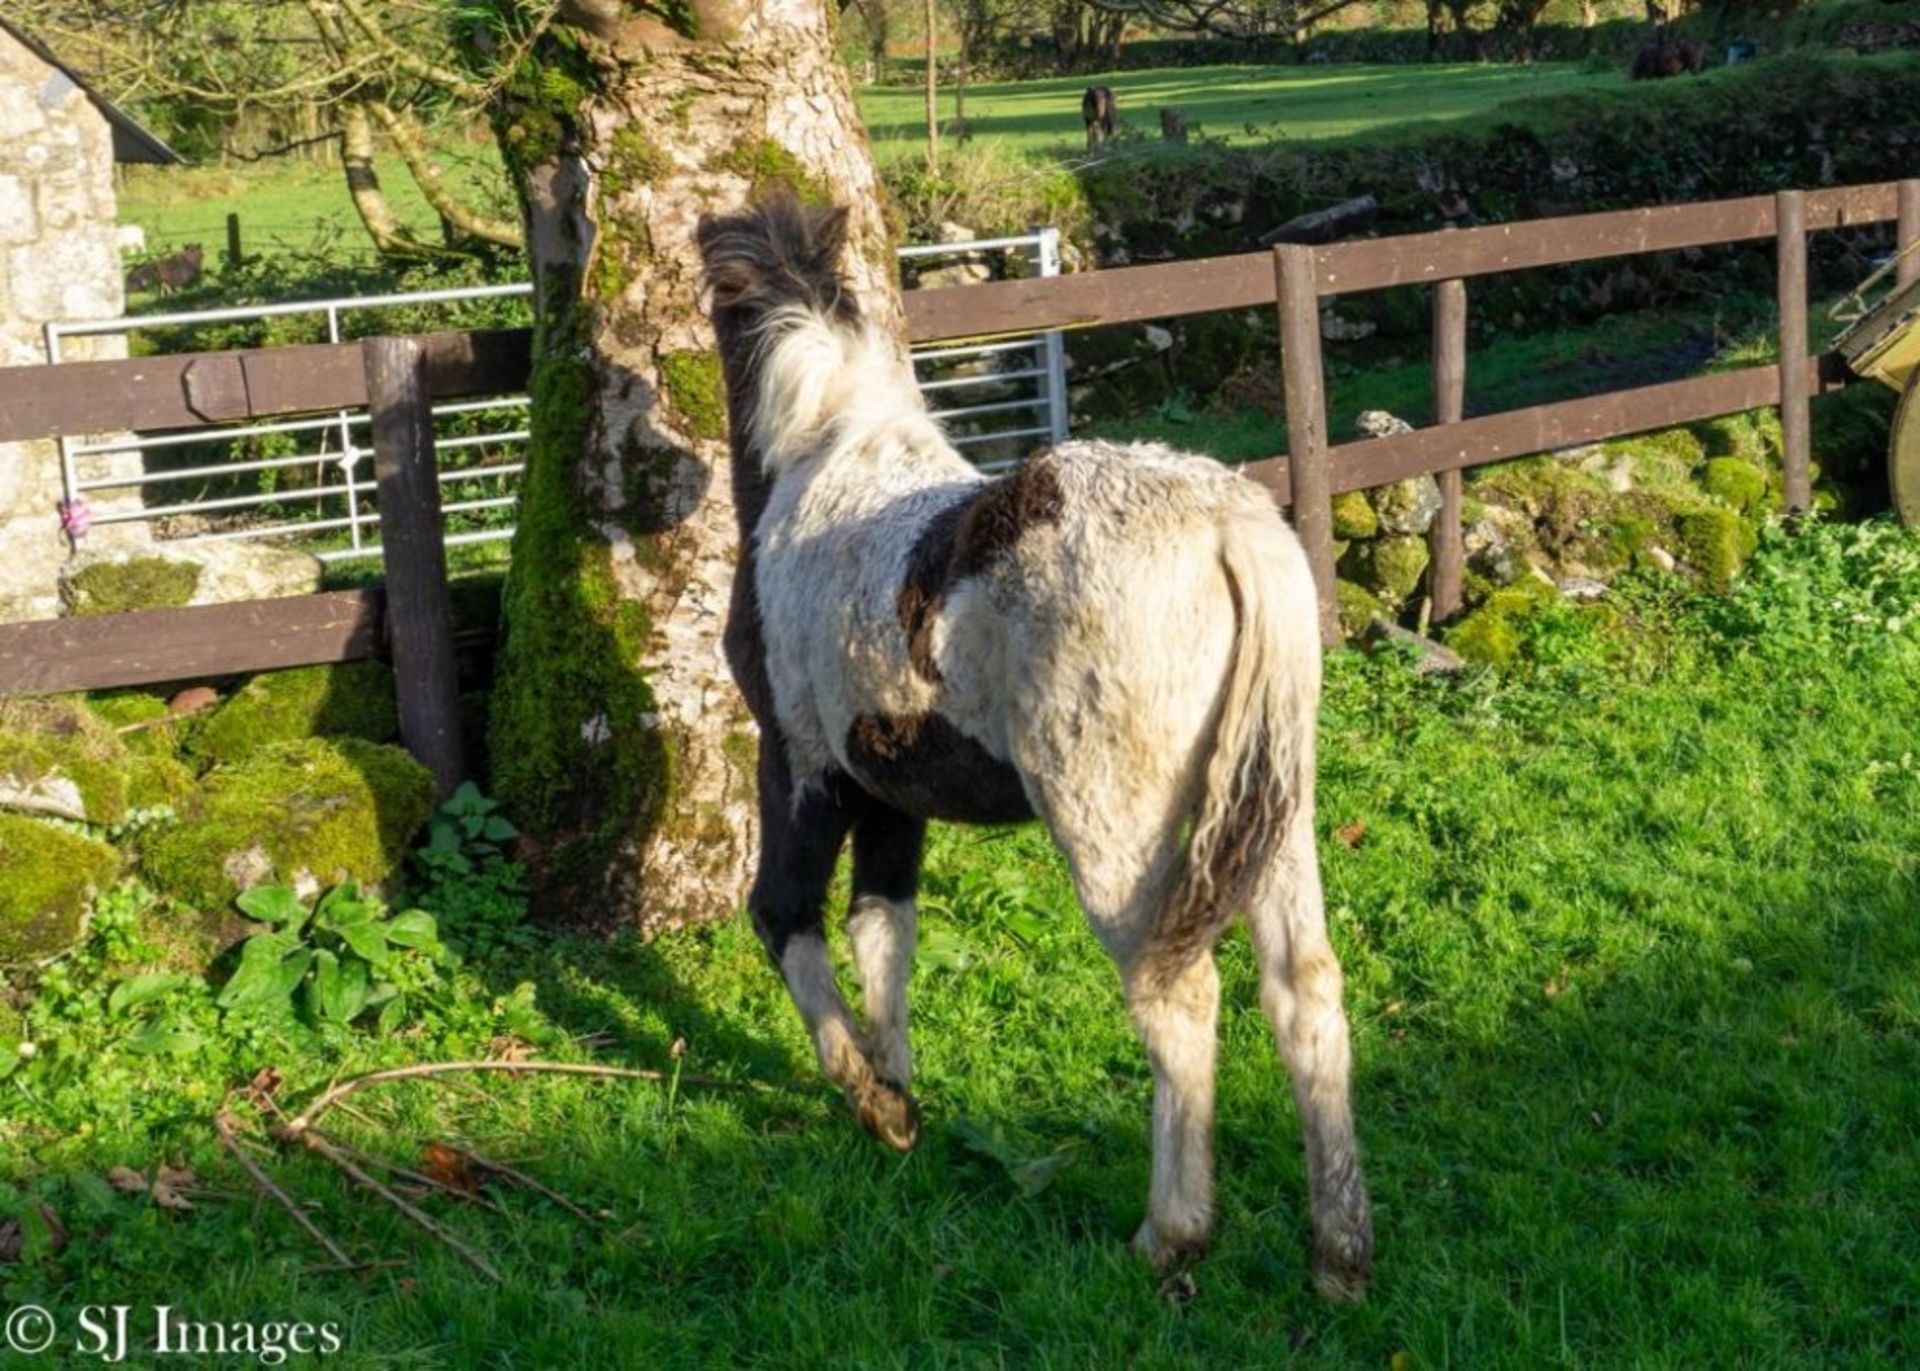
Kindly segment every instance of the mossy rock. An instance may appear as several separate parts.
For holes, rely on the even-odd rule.
[[[14,815],[0,814],[0,911],[0,966],[35,963],[61,953],[80,939],[93,895],[108,885],[118,873],[120,857],[111,847],[46,823]]]
[[[1777,409],[1767,408],[1737,413],[1706,421],[1698,427],[1703,436],[1707,456],[1737,458],[1763,470],[1776,468],[1780,465],[1784,446],[1783,432]]]
[[[204,764],[232,764],[267,746],[309,737],[350,737],[378,743],[393,739],[398,729],[392,672],[381,662],[360,662],[289,669],[255,676],[191,731],[185,747],[189,755]]]
[[[148,609],[187,606],[199,585],[201,570],[196,564],[160,557],[136,557],[121,561],[102,561],[83,568],[63,581],[67,613],[73,617],[88,617]]]
[[[163,807],[171,808],[177,813],[184,812],[189,806],[196,787],[196,773],[187,765],[171,754],[135,752],[129,759],[127,774],[127,805],[130,812],[150,811]]]
[[[1700,434],[1690,427],[1683,426],[1611,441],[1604,445],[1604,451],[1611,455],[1625,455],[1628,459],[1635,486],[1671,487],[1685,484],[1707,454],[1707,446]]]
[[[127,751],[116,733],[75,700],[50,698],[0,701],[0,807],[81,819],[93,824],[114,824],[125,818],[127,806]]]
[[[1354,544],[1347,558],[1349,575],[1362,587],[1377,595],[1385,604],[1396,608],[1406,602],[1417,589],[1430,560],[1430,552],[1425,539],[1415,535],[1395,535]]]
[[[1557,600],[1557,592],[1529,574],[1521,576],[1512,586],[1489,591],[1479,607],[1452,625],[1444,634],[1444,642],[1467,661],[1498,668],[1508,667],[1520,656],[1526,620]]]
[[[1764,513],[1769,502],[1769,482],[1766,472],[1742,459],[1733,457],[1717,457],[1708,459],[1701,478],[1702,487],[1711,495],[1745,515],[1756,516]]]
[[[1371,494],[1371,501],[1380,529],[1394,534],[1423,535],[1429,530],[1441,506],[1442,499],[1438,484],[1433,476],[1424,474],[1376,488]]]
[[[191,810],[149,843],[142,863],[157,889],[205,912],[223,910],[238,892],[264,882],[323,887],[350,881],[379,886],[400,866],[409,840],[432,811],[434,788],[429,772],[401,749],[350,738],[301,740],[264,746],[240,763],[218,769],[202,784]]]
[[[1383,601],[1365,588],[1346,579],[1340,578],[1335,581],[1336,606],[1340,629],[1344,637],[1353,639],[1362,637],[1376,618],[1391,619],[1392,615]]]
[[[1378,531],[1379,521],[1364,492],[1354,490],[1340,493],[1332,499],[1332,528],[1335,539],[1370,539]]]
[[[1757,532],[1754,525],[1731,510],[1717,507],[1705,507],[1680,515],[1676,522],[1682,560],[1714,589],[1725,589],[1746,565],[1757,545]]]

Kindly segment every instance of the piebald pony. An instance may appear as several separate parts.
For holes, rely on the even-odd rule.
[[[1235,914],[1244,911],[1260,968],[1262,1003],[1293,1081],[1305,1136],[1319,1288],[1331,1296],[1358,1296],[1369,1276],[1373,1238],[1349,1103],[1350,1051],[1340,968],[1327,939],[1313,833],[1314,727],[1321,676],[1314,589],[1303,551],[1265,492],[1214,461],[1146,443],[1067,442],[992,480],[961,458],[931,417],[895,341],[867,325],[838,273],[845,213],[809,210],[786,195],[702,224],[700,239],[728,389],[741,550],[726,638],[728,661],[762,732],[758,776],[764,844],[749,911],[808,1028],[823,1066],[870,1130],[902,1150],[917,1142],[905,997],[915,938],[915,896],[926,821],[1000,823],[1040,817],[1066,854],[1086,917],[1117,965],[1155,1076],[1151,1195],[1136,1247],[1164,1268],[1204,1249],[1212,1220],[1212,1126],[1218,981],[1211,949]],[[854,848],[849,939],[864,994],[865,1028],[857,1024],[829,963],[822,913],[832,870],[849,834]]]

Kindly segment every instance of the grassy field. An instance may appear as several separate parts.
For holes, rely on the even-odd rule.
[[[1024,152],[1062,154],[1085,149],[1079,99],[1089,84],[1106,84],[1114,90],[1124,128],[1158,141],[1161,106],[1187,108],[1197,132],[1237,141],[1319,141],[1369,134],[1397,124],[1463,119],[1507,102],[1531,100],[1624,81],[1619,72],[1590,70],[1576,63],[1538,63],[1530,65],[1237,66],[1133,71],[968,87],[967,121],[976,138],[997,141]],[[861,91],[861,108],[880,159],[912,155],[924,146],[924,96],[914,88],[872,87]],[[942,91],[941,118],[953,118],[952,93]]]
[[[1087,83],[1098,80],[1115,87],[1126,123],[1157,138],[1157,107],[1176,103],[1188,109],[1204,133],[1230,138],[1320,140],[1370,133],[1396,124],[1467,117],[1506,102],[1528,100],[1622,80],[1617,73],[1587,71],[1572,63],[1544,63],[1528,66],[1229,67],[1135,72],[973,87],[968,94],[969,121],[977,136],[1029,154],[1054,154],[1077,150],[1083,142],[1078,100]],[[134,168],[127,174],[121,192],[122,219],[145,228],[150,246],[172,250],[193,241],[213,250],[224,242],[226,214],[240,213],[248,251],[318,248],[356,257],[370,253],[338,170],[298,160],[242,167]],[[924,128],[920,93],[902,88],[867,87],[859,99],[877,154],[882,160],[913,155],[923,146]],[[452,183],[503,210],[508,192],[491,142],[477,137],[443,150]],[[385,169],[384,185],[402,217],[431,239],[436,220],[398,162]],[[943,117],[952,117],[951,93],[942,93]]]
[[[1630,582],[1603,612],[1549,614],[1531,629],[1526,673],[1421,681],[1394,658],[1334,657],[1322,723],[1321,852],[1356,1037],[1358,1122],[1378,1212],[1378,1286],[1365,1306],[1332,1310],[1309,1293],[1299,1131],[1238,934],[1224,947],[1219,1234],[1189,1303],[1169,1303],[1123,1248],[1144,1204],[1150,1079],[1107,963],[1078,918],[1061,861],[1037,831],[939,831],[932,846],[913,1005],[927,1137],[904,1159],[870,1144],[817,1080],[790,1005],[743,925],[608,946],[479,922],[442,899],[443,928],[468,956],[420,994],[421,1022],[391,1038],[218,1013],[198,980],[130,1012],[109,997],[146,955],[126,897],[97,919],[94,943],[51,975],[25,1028],[39,1051],[0,1082],[0,1209],[25,1219],[26,1250],[0,1269],[0,1301],[41,1303],[71,1326],[82,1304],[170,1305],[199,1319],[336,1323],[344,1366],[1807,1366],[1911,1364],[1920,1309],[1920,927],[1915,910],[1920,784],[1910,722],[1920,711],[1920,539],[1896,528],[1817,525],[1794,539],[1775,534],[1730,600]],[[337,1136],[410,1164],[426,1141],[456,1142],[525,1167],[596,1214],[589,1223],[521,1190],[499,1193],[500,1210],[424,1202],[503,1272],[497,1289],[311,1157],[261,1154],[276,1176],[359,1261],[398,1260],[354,1275],[313,1270],[324,1258],[216,1149],[207,1123],[225,1088],[272,1064],[295,1102],[340,1073],[531,1047],[546,1056],[665,1068],[679,1038],[686,1072],[778,1086],[774,1093],[554,1080],[399,1086],[360,1097]],[[181,1213],[111,1187],[107,1170],[184,1163],[208,1192]],[[157,1013],[187,1037],[156,1044],[134,1021]],[[35,1216],[44,1202],[71,1236],[59,1251]]]

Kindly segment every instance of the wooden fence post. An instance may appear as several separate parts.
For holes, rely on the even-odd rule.
[[[1315,256],[1312,246],[1282,244],[1273,248],[1277,283],[1284,401],[1288,434],[1288,464],[1293,524],[1306,552],[1316,585],[1322,640],[1331,646],[1340,640],[1335,592],[1330,479]]]
[[[240,215],[236,212],[229,212],[226,217],[226,261],[229,266],[238,267],[242,261],[242,243]]]
[[[387,612],[402,742],[433,773],[441,800],[450,795],[466,774],[459,725],[451,608],[441,531],[440,496],[424,355],[416,339],[378,336],[363,342],[387,595]]]
[[[1901,257],[1896,273],[1898,285],[1903,287],[1920,278],[1920,179],[1906,179],[1898,183],[1897,201],[1898,211],[1896,238],[1896,252],[1912,251]]]
[[[1452,279],[1436,283],[1433,304],[1432,377],[1434,419],[1435,425],[1455,424],[1464,417],[1467,335],[1467,292],[1464,280]],[[1432,622],[1445,624],[1461,609],[1464,554],[1463,517],[1463,473],[1457,468],[1441,472],[1437,478],[1442,500],[1430,533]]]
[[[1785,501],[1789,513],[1802,513],[1811,507],[1810,462],[1810,412],[1807,379],[1809,360],[1807,304],[1807,254],[1804,194],[1791,189],[1776,194],[1777,272],[1779,347],[1780,412],[1783,432]]]

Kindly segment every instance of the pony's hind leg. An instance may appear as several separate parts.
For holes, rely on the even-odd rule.
[[[1313,834],[1313,809],[1309,798],[1294,813],[1280,857],[1248,915],[1249,930],[1259,968],[1262,1006],[1272,1025],[1280,1054],[1290,1073],[1304,1136],[1315,1245],[1315,1281],[1322,1294],[1331,1299],[1355,1300],[1364,1294],[1370,1278],[1373,1242],[1369,1202],[1358,1158],[1350,1097],[1351,1056],[1348,1024],[1342,1004],[1343,974],[1326,932],[1321,884]]]
[[[886,1083],[870,1062],[852,1013],[838,985],[827,950],[822,913],[833,868],[855,813],[834,783],[812,787],[795,801],[786,767],[775,746],[763,745],[761,766],[762,854],[748,903],[755,929],[781,972],[813,1042],[823,1071],[842,1088],[863,1125],[888,1144],[905,1151],[918,1141],[918,1115],[904,1091]]]
[[[917,932],[915,901],[926,821],[874,802],[856,820],[853,831],[853,886],[848,931],[863,990],[863,1002],[874,1066],[883,1080],[905,1091],[911,1083],[912,1066],[908,1035],[907,984],[913,961]]]
[[[1134,1240],[1136,1249],[1163,1270],[1203,1253],[1210,1237],[1213,1205],[1212,1127],[1214,1108],[1219,981],[1211,951],[1196,957],[1170,984],[1144,969],[1152,960],[1143,957],[1141,971],[1128,977],[1129,1012],[1146,1046],[1155,1081],[1152,1123],[1152,1173],[1147,1216]]]
[[[1130,1016],[1143,1041],[1154,1077],[1151,1180],[1146,1217],[1133,1240],[1135,1249],[1164,1271],[1204,1252],[1210,1237],[1213,1207],[1212,1121],[1214,1108],[1218,979],[1210,948],[1170,980],[1161,974],[1152,934],[1174,879],[1179,815],[1175,787],[1138,786],[1102,796],[1098,805],[1059,803],[1049,806],[1049,823],[1072,865],[1077,893],[1091,924],[1121,968]]]

